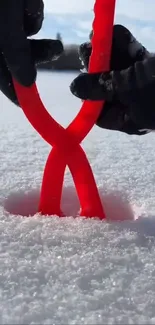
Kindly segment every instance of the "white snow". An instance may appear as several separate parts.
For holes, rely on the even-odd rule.
[[[95,127],[84,142],[83,146],[91,163],[108,219],[104,222],[92,219],[74,218],[80,208],[69,170],[66,174],[62,205],[68,217],[61,219],[57,217],[41,217],[36,213],[39,193],[44,167],[50,148],[29,124],[20,108],[13,106],[1,93],[0,98],[1,107],[0,124],[0,153],[1,157],[0,174],[0,324],[122,324],[155,324],[155,190],[155,134],[150,134],[141,137],[129,136],[115,132],[105,131]],[[79,110],[82,102],[72,96],[69,90],[69,84],[76,75],[72,73],[40,73],[38,75],[38,86],[43,100],[50,113],[61,123],[66,127]],[[33,217],[27,218],[30,213]]]

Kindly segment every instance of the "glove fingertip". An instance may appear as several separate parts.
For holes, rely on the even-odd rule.
[[[59,40],[41,39],[39,40],[33,39],[30,40],[31,53],[34,63],[37,64],[48,62],[55,60],[63,53],[64,49],[62,42]]]

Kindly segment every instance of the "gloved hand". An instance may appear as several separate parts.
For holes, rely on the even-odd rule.
[[[36,78],[36,64],[43,62],[49,62],[59,56],[63,50],[63,44],[58,40],[51,40],[46,39],[38,40],[29,39],[26,37],[34,35],[41,29],[44,17],[44,5],[42,0],[1,0],[0,3],[0,90],[13,102],[18,105],[18,101],[15,92],[12,81],[12,76],[20,83],[25,86],[29,86],[32,85]]]
[[[117,130],[130,134],[134,134],[141,135],[147,133],[147,130],[141,130],[143,129],[139,123],[133,119],[127,102],[122,100],[117,93],[117,82],[114,82],[113,77],[113,71],[126,71],[129,67],[134,66],[135,62],[139,62],[142,61],[150,56],[149,52],[135,39],[128,29],[120,25],[114,25],[112,47],[110,66],[110,72],[97,73],[92,74],[84,73],[79,75],[72,83],[70,87],[72,93],[83,100],[107,100],[96,123],[99,126],[106,129]],[[89,60],[92,50],[91,43],[87,42],[80,46],[79,51],[80,58],[83,63],[86,70],[88,70]],[[122,82],[125,82],[125,76],[124,78]]]

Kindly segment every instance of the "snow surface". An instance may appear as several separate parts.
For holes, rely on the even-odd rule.
[[[0,177],[0,324],[155,324],[155,183],[155,134],[150,134],[141,137],[129,136],[116,132],[104,131],[95,127],[84,142],[83,146],[91,163],[108,219],[105,223],[95,219],[74,218],[80,208],[70,173],[66,173],[62,205],[68,217],[63,219],[56,217],[41,217],[36,214],[40,188],[44,167],[50,148],[29,124],[21,110],[10,103],[4,96],[0,94],[1,110],[0,126],[1,132],[0,150],[1,154]],[[76,75],[72,73],[46,73],[40,72],[38,76],[38,86],[44,103],[53,116],[66,127],[79,110],[82,102],[72,96],[68,86]],[[23,217],[32,214],[32,218]]]

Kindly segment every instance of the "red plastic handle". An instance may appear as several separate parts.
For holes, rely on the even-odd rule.
[[[73,177],[82,209],[81,214],[88,217],[98,217],[102,220],[105,216],[93,174],[83,149],[79,145],[89,132],[95,123],[103,107],[103,102],[97,102],[85,101],[79,113],[66,130],[50,116],[43,104],[40,98],[35,83],[31,88],[26,88],[20,85],[14,80],[14,84],[19,102],[25,114],[32,125],[41,136],[50,144],[54,147],[51,152],[48,158],[45,169],[44,174],[41,192],[39,211],[43,214],[47,214],[51,215],[56,214],[62,216],[60,205],[63,182],[66,165],[68,165]],[[113,26],[115,7],[115,0],[96,0],[94,8],[95,17],[93,24],[94,34],[92,40],[92,46],[93,48],[90,63],[89,72],[95,72],[108,70],[110,61]]]

